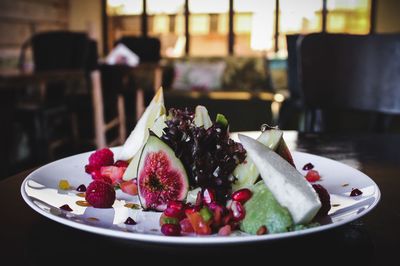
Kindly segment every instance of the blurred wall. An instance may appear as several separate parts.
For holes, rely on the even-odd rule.
[[[68,10],[69,0],[0,0],[0,68],[13,68],[17,67],[19,54],[21,45],[33,34],[42,31],[64,29],[68,29]]]
[[[102,23],[101,16],[102,12],[101,7],[101,0],[69,0],[70,7],[69,12],[69,29],[75,31],[84,31],[88,33],[91,38],[97,41],[98,49],[100,55],[103,50],[102,47]]]
[[[376,28],[376,32],[381,33],[400,33],[400,0],[377,0],[377,15]]]

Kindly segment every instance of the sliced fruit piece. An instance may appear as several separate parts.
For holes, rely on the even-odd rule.
[[[217,114],[216,118],[216,122],[219,123],[225,127],[228,126],[228,121],[224,115],[222,114]]]
[[[306,224],[312,220],[321,207],[321,203],[316,192],[300,173],[289,163],[269,148],[252,138],[239,134],[239,139],[246,150],[249,157],[252,159],[265,183],[279,203],[288,209],[292,217],[295,224]]]
[[[235,191],[243,188],[247,188],[252,186],[256,181],[259,175],[259,172],[253,162],[249,156],[247,156],[244,163],[238,165],[234,170],[233,175],[237,178],[236,182],[232,185],[232,189]],[[271,129],[272,130],[267,130],[262,133],[257,139],[257,141],[273,150],[277,148],[282,139],[283,133],[281,130]]]
[[[198,212],[194,212],[192,213],[186,214],[193,228],[195,233],[201,235],[208,235],[212,233],[211,229],[208,223],[204,221],[200,213]]]
[[[209,116],[208,111],[205,106],[197,105],[195,109],[195,113],[194,122],[197,127],[201,127],[202,126],[206,129],[210,128],[212,126],[212,122]]]
[[[137,154],[133,157],[124,173],[124,174],[122,179],[126,181],[133,179],[137,177],[137,171],[140,155],[143,148],[144,147],[142,147]],[[151,128],[151,131],[155,133],[158,137],[161,137],[163,130],[166,126],[165,122],[166,120],[166,115],[164,114],[157,118],[154,124]]]
[[[138,191],[136,179],[134,179],[132,180],[126,181],[119,184],[120,187],[123,192],[128,194],[131,195],[137,195],[138,193]]]
[[[100,168],[100,173],[102,177],[107,177],[111,179],[113,185],[120,183],[122,181],[122,177],[126,169],[125,167],[108,166],[104,166]]]
[[[283,136],[280,142],[278,146],[275,151],[276,151],[277,155],[278,154],[284,159],[288,162],[293,166],[295,167],[294,161],[289,149],[287,146],[286,141],[285,143]]]
[[[277,233],[286,232],[293,224],[292,218],[288,210],[280,205],[263,181],[258,181],[252,188],[253,196],[244,205],[247,214],[240,224],[240,229],[249,234],[257,234],[258,230],[263,226],[267,228],[269,233]]]
[[[201,193],[201,187],[199,187],[189,191],[187,195],[186,202],[186,203],[190,203],[194,205],[196,202],[198,195],[198,193]]]
[[[166,144],[156,136],[151,133],[144,147],[140,157],[137,178],[139,199],[143,208],[149,210],[154,210],[163,211],[167,206],[168,201],[183,201],[186,197],[189,187],[187,174],[183,165],[179,159],[175,155],[174,151]]]
[[[140,150],[146,141],[148,137],[148,131],[154,124],[157,118],[166,113],[164,105],[163,92],[161,87],[157,92],[141,117],[137,123],[135,127],[125,142],[118,156],[118,160],[129,160],[133,158]]]

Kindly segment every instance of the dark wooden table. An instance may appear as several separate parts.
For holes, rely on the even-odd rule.
[[[112,261],[114,265],[131,265],[146,263],[141,265],[182,265],[211,265],[224,262],[220,265],[266,265],[292,263],[300,265],[364,265],[398,265],[398,255],[396,251],[400,245],[400,152],[400,135],[300,135],[292,134],[288,145],[299,150],[335,159],[357,168],[373,178],[380,188],[382,195],[381,201],[376,208],[362,218],[351,223],[331,230],[299,237],[254,244],[248,244],[221,246],[181,246],[149,244],[118,239],[96,235],[61,225],[38,214],[25,204],[20,194],[20,186],[29,171],[10,177],[0,183],[0,208],[1,212],[0,225],[0,234],[3,247],[0,252],[2,261],[10,261],[12,265],[58,265],[62,264],[75,265],[87,263],[97,265]]]

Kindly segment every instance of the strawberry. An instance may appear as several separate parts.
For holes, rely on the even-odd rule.
[[[131,195],[136,195],[138,194],[138,190],[136,180],[129,180],[131,181],[126,181],[119,184],[120,187],[123,192],[128,194]]]
[[[111,208],[115,200],[116,196],[115,190],[111,184],[100,180],[95,180],[91,182],[87,188],[85,199],[91,205],[96,208]]]
[[[100,173],[102,177],[107,177],[111,179],[112,183],[113,184],[117,184],[122,182],[122,178],[124,173],[126,169],[126,167],[107,166],[104,166],[100,168]]]

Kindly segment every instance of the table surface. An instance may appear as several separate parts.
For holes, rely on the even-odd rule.
[[[3,261],[12,261],[14,265],[70,264],[74,262],[88,262],[92,265],[101,264],[111,260],[116,263],[133,263],[147,259],[152,265],[158,262],[191,265],[209,265],[209,263],[224,261],[224,265],[241,265],[248,263],[259,264],[263,260],[265,265],[269,262],[278,260],[282,263],[305,263],[318,265],[330,263],[345,265],[394,265],[399,259],[394,251],[400,245],[400,207],[396,204],[400,203],[400,135],[310,135],[288,132],[285,136],[290,148],[327,157],[342,162],[358,169],[374,179],[382,193],[381,201],[375,209],[358,220],[331,230],[299,237],[253,244],[242,244],[223,246],[181,246],[140,243],[97,235],[71,228],[48,219],[33,211],[23,200],[20,194],[21,183],[30,171],[21,172],[0,182],[0,208],[2,212],[0,222],[0,235],[4,245],[1,257]]]

